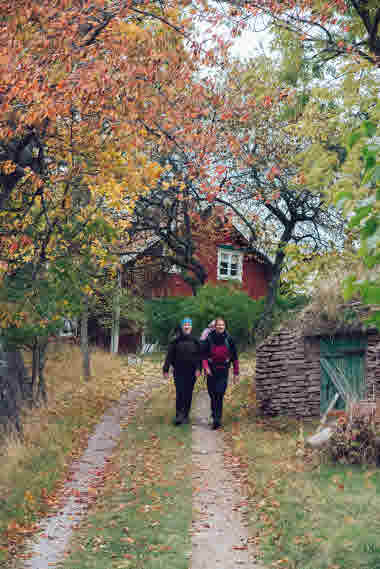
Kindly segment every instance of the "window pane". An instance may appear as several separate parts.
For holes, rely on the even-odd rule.
[[[224,275],[228,275],[228,264],[224,262],[222,262],[220,266],[220,274]]]
[[[232,255],[231,260],[231,276],[237,276],[239,267],[239,257],[236,255]]]

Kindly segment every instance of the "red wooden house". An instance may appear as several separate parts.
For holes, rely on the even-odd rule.
[[[268,288],[268,283],[271,277],[271,264],[268,259],[257,251],[246,253],[247,243],[241,234],[236,230],[236,234],[223,242],[216,242],[214,248],[209,246],[202,253],[202,245],[199,246],[198,257],[208,274],[207,282],[214,284],[222,284],[228,282],[238,282],[251,298],[257,299],[266,295]],[[152,282],[150,298],[176,296],[192,296],[192,289],[182,278],[180,269],[173,265],[154,282]]]
[[[272,265],[269,259],[262,253],[248,246],[248,241],[238,229],[234,228],[227,237],[217,240],[210,241],[204,246],[198,243],[197,257],[208,273],[207,282],[218,285],[228,282],[238,282],[251,298],[256,299],[266,296],[272,273]],[[193,292],[190,285],[183,280],[180,268],[175,265],[168,265],[164,258],[165,247],[158,239],[153,237],[141,251],[133,256],[124,257],[123,285],[148,299],[176,296],[191,296]],[[140,336],[120,330],[120,351],[129,351],[136,348],[141,341]],[[140,256],[140,262],[137,269],[136,264]],[[205,235],[205,241],[209,238]]]

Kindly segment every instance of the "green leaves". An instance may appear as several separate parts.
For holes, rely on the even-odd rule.
[[[377,128],[377,125],[371,121],[369,120],[364,120],[362,124],[362,129],[367,137],[371,137],[375,136]]]
[[[193,333],[199,336],[208,323],[216,317],[221,316],[226,319],[228,331],[237,342],[244,345],[250,342],[252,332],[263,310],[264,304],[264,299],[256,300],[251,299],[245,292],[234,286],[215,286],[208,284],[199,289],[197,296],[191,297],[182,297],[155,299],[146,304],[148,334],[162,345],[166,345],[183,316],[191,316],[193,323]]]
[[[375,270],[380,263],[380,145],[374,138],[377,131],[377,125],[372,121],[364,120],[360,128],[351,133],[347,144],[351,152],[355,151],[354,147],[360,142],[362,146],[360,154],[363,167],[361,174],[361,186],[358,194],[362,198],[355,203],[355,191],[345,190],[337,194],[336,200],[339,205],[344,207],[345,203],[352,202],[352,215],[349,222],[349,228],[357,231],[360,242],[357,251],[357,256],[369,271],[369,275],[359,280],[353,276],[345,281],[344,294],[346,299],[351,298],[354,294],[359,293],[364,303],[374,305],[380,305],[380,280]],[[371,317],[371,322],[380,328],[380,312]]]
[[[352,217],[349,223],[349,227],[353,228],[354,227],[359,225],[362,220],[368,216],[372,209],[372,205],[365,205],[367,206],[357,208],[356,212],[353,218]]]
[[[361,130],[357,130],[353,132],[351,132],[349,137],[348,142],[347,144],[350,149],[359,141],[362,136],[362,132]]]

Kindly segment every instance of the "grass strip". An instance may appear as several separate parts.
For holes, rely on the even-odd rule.
[[[330,463],[304,448],[305,437],[315,428],[283,417],[268,419],[256,417],[252,406],[247,405],[247,401],[255,399],[252,393],[252,381],[244,380],[234,389],[226,406],[226,440],[230,443],[233,465],[240,464],[240,475],[247,498],[247,517],[252,537],[257,544],[264,563],[268,567],[279,567],[287,569],[380,569],[380,470]]]
[[[124,426],[119,450],[115,453],[102,494],[77,532],[71,546],[71,550],[62,564],[63,569],[112,569],[188,569],[191,547],[189,532],[192,516],[191,455],[191,425],[173,427],[172,422],[172,409],[168,405],[168,393],[174,409],[174,390],[171,386],[153,394],[152,399],[139,410],[136,418]]]

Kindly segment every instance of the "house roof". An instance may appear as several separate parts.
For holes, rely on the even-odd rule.
[[[127,264],[135,259],[163,239],[149,231],[142,236],[137,237],[133,242],[128,244],[125,248],[128,252],[121,254],[120,258],[121,264]],[[244,228],[235,215],[232,220],[232,224],[233,228],[236,232],[236,237],[242,241],[242,247],[244,252],[253,254],[258,261],[272,267],[274,259],[259,247],[250,245],[249,237],[244,233]],[[216,206],[214,209],[216,214],[222,216],[224,213],[224,206]],[[226,247],[228,245],[234,246],[234,238],[232,243],[225,242]],[[215,246],[223,246],[223,243],[218,244],[217,242]]]
[[[159,243],[161,239],[157,235],[148,236],[143,239],[137,239],[130,248],[134,248],[129,253],[121,254],[120,259],[121,264],[127,264],[131,261],[135,259],[142,253],[157,243]]]
[[[270,258],[272,257],[266,253],[262,251],[260,247],[250,245],[249,241],[239,225],[233,222],[232,223],[234,228],[237,233],[244,241],[247,249],[247,253],[252,253],[257,259],[259,261],[272,267],[273,266],[274,258]]]

